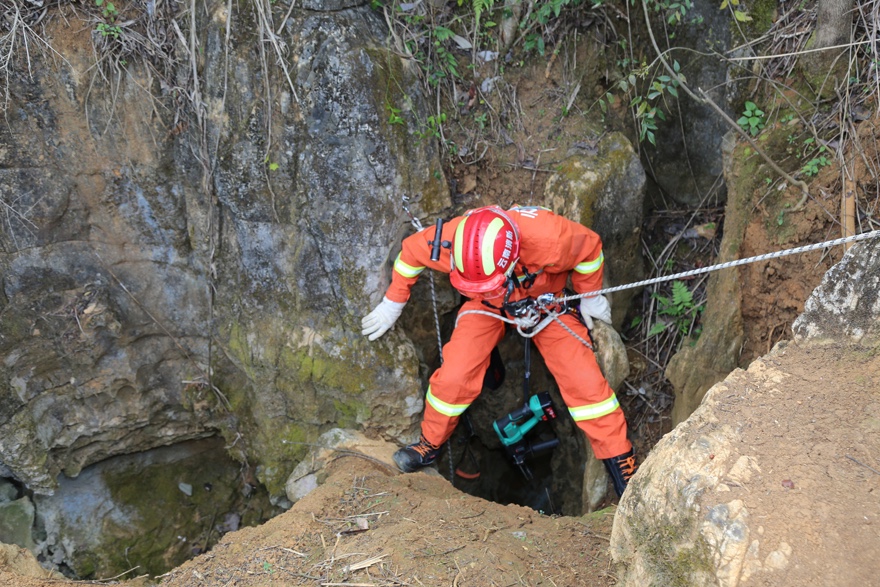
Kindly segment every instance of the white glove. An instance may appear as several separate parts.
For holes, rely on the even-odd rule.
[[[596,296],[586,297],[580,298],[580,304],[579,306],[580,312],[588,328],[592,330],[594,327],[592,317],[610,324],[612,323],[611,310],[610,305],[606,298],[600,294]]]
[[[362,319],[362,334],[372,341],[380,337],[392,327],[401,314],[407,302],[393,302],[384,296],[382,301],[375,309]]]

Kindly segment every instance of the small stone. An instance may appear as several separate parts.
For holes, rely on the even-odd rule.
[[[189,497],[193,496],[192,495],[193,490],[192,485],[185,483],[182,482],[178,484],[178,488],[181,489],[179,490]]]

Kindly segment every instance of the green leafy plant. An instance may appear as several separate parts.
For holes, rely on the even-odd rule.
[[[264,164],[266,164],[269,170],[274,172],[278,170],[280,166],[277,162],[272,162],[269,157],[268,154],[264,159]]]
[[[672,297],[666,297],[655,293],[651,295],[658,301],[658,316],[668,317],[669,321],[658,320],[648,332],[648,336],[654,336],[661,333],[671,327],[675,329],[678,334],[685,336],[691,333],[691,325],[695,322],[697,315],[704,310],[704,305],[697,305],[694,300],[693,294],[682,281],[675,281],[672,285]]]
[[[817,174],[821,168],[831,164],[826,156],[819,156],[807,161],[802,169],[803,173],[808,176],[813,176]]]
[[[656,146],[656,140],[657,120],[666,121],[666,114],[660,105],[666,98],[666,94],[677,99],[680,81],[684,79],[679,62],[673,61],[672,66],[675,76],[661,75],[651,78],[645,94],[639,93],[640,79],[649,77],[649,66],[643,65],[618,82],[617,89],[626,94],[633,95],[629,105],[633,112],[638,127],[640,143],[646,140]],[[613,95],[608,91],[605,96],[601,97],[598,101],[603,113],[607,111],[607,105],[613,104]]]
[[[418,130],[414,133],[420,138],[425,138],[429,137],[442,138],[442,126],[446,120],[446,114],[441,112],[440,114],[429,116],[427,119],[425,127],[423,130]]]
[[[95,6],[101,9],[102,16],[110,21],[111,23],[103,22],[98,23],[95,30],[104,37],[108,37],[119,38],[122,31],[118,25],[112,24],[119,15],[118,11],[114,4],[108,0],[95,0]]]
[[[740,5],[740,0],[723,0],[719,9],[724,10],[730,8],[735,19],[740,22],[747,22],[753,20],[748,14]]]
[[[386,108],[389,112],[389,118],[388,120],[389,124],[395,124],[404,125],[404,119],[400,115],[402,109],[395,108],[389,104],[386,104]]]
[[[820,169],[831,164],[831,162],[829,158],[822,154],[827,151],[826,146],[821,146],[818,151],[819,155],[816,156],[807,161],[801,170],[802,173],[810,177],[817,175]]]
[[[786,210],[790,207],[790,203],[786,203],[780,210],[777,216],[776,222],[778,226],[782,226],[785,221],[785,214]]]
[[[95,0],[95,4],[98,8],[102,8],[102,15],[107,18],[114,18],[118,15],[118,11],[113,3],[108,0]]]
[[[96,31],[100,33],[104,37],[108,37],[119,38],[121,33],[121,29],[119,26],[111,25],[104,23],[98,23],[96,26]]]
[[[663,12],[666,14],[667,24],[673,25],[681,23],[684,19],[688,11],[693,8],[693,4],[692,0],[654,0],[654,10],[657,12]]]
[[[737,124],[752,136],[756,136],[765,126],[764,119],[764,113],[754,102],[746,101],[743,115],[737,120]]]

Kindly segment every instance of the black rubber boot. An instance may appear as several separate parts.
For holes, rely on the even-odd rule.
[[[439,454],[440,448],[431,444],[422,436],[420,436],[419,442],[398,450],[393,454],[393,459],[401,471],[405,473],[413,472],[419,469],[433,464]]]
[[[612,481],[616,494],[620,497],[626,488],[630,479],[636,471],[637,467],[633,450],[621,455],[607,459],[603,459],[607,471]]]

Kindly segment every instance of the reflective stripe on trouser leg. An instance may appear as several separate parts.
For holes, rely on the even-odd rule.
[[[626,436],[627,428],[625,418],[614,393],[602,374],[592,350],[586,347],[558,324],[553,322],[533,339],[560,389],[561,394],[578,427],[585,433],[597,458],[604,459],[621,455],[633,448]],[[586,327],[570,313],[559,318],[581,337],[588,338]]]
[[[432,392],[430,384],[429,386],[426,398],[427,405],[429,405],[442,415],[450,418],[454,418],[458,417],[466,411],[470,404],[451,404],[438,399]]]
[[[569,406],[569,412],[575,422],[579,422],[599,418],[609,414],[620,408],[615,393],[611,397],[598,403],[578,406]]]
[[[454,430],[462,413],[480,395],[491,352],[504,335],[505,324],[498,319],[479,314],[462,316],[449,341],[443,348],[443,364],[431,377],[422,426],[422,432],[427,441],[438,446],[447,440]],[[460,313],[469,310],[487,310],[479,302],[469,301],[462,306]]]

